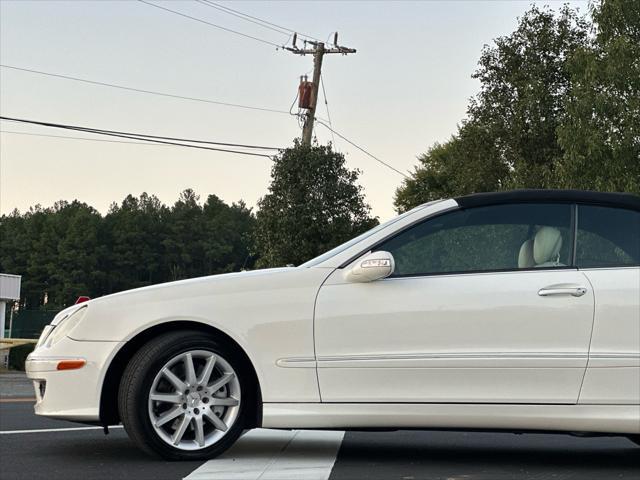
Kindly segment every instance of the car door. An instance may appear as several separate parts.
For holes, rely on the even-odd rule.
[[[588,278],[595,291],[596,303],[594,325],[588,367],[580,396],[579,404],[625,404],[640,405],[640,211],[593,205],[578,205],[576,265]]]
[[[368,283],[350,283],[345,280],[345,269],[337,269],[321,287],[316,301],[315,334],[317,369],[322,402],[377,402],[576,403],[587,362],[594,309],[594,294],[584,274],[572,266],[574,239],[573,231],[575,207],[569,204],[546,204],[503,204],[451,211],[409,227],[378,244],[374,249],[391,252],[395,260],[395,272],[389,278]]]

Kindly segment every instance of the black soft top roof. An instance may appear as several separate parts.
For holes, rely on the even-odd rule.
[[[493,192],[472,194],[455,198],[456,202],[463,208],[510,203],[553,202],[590,204],[619,207],[640,210],[640,196],[627,193],[607,193],[590,191],[570,190],[545,190],[527,189],[498,192]]]

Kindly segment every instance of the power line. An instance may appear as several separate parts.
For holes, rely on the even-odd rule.
[[[22,135],[53,138],[69,140],[76,140],[113,143],[152,146],[159,146],[163,147],[172,146],[197,148],[216,151],[241,154],[264,157],[272,159],[270,155],[247,152],[236,151],[224,149],[219,149],[208,147],[202,147],[198,146],[167,142],[163,142],[155,140],[146,140],[141,138],[142,142],[135,142],[87,138],[67,136],[51,135],[0,130],[0,133],[4,133]],[[86,132],[90,133],[115,136],[125,138],[138,138],[136,137],[132,137],[92,132]]]
[[[272,155],[267,154],[219,148],[162,140],[165,139],[175,139],[175,137],[165,137],[108,130],[104,130],[78,126],[31,120],[0,116],[0,120],[3,120],[15,122],[76,131],[93,134],[102,135],[167,145],[171,145],[192,148],[255,156],[265,157],[271,159]],[[248,148],[258,148],[275,150],[275,148],[267,148],[249,145],[233,144],[223,144],[220,142],[211,142],[202,140],[176,139],[188,142],[221,145],[227,145]]]
[[[227,32],[231,33],[263,43],[272,46],[276,47],[277,49],[282,48],[282,45],[277,44],[273,42],[250,35],[234,30],[209,22],[205,20],[182,13],[144,0],[137,0],[140,2],[159,9],[184,17],[216,28]]]
[[[209,5],[220,10],[226,11],[228,13],[241,18],[250,19],[256,21],[251,23],[261,22],[257,24],[263,24],[264,27],[270,26],[278,29],[283,30],[291,34],[296,33],[300,36],[304,37],[309,38],[316,41],[322,41],[315,37],[284,27],[260,18],[233,9],[224,5],[219,4],[209,0],[197,0],[201,3],[204,3]],[[279,33],[285,33],[284,31]]]
[[[237,147],[253,149],[270,150],[281,150],[281,147],[272,147],[251,145],[211,141],[190,139],[186,138],[163,136],[154,135],[139,133],[102,129],[80,126],[46,122],[2,116],[0,119],[21,123],[33,124],[48,127],[56,127],[88,132],[91,133],[95,132],[116,134],[129,135],[154,139],[158,139],[185,142],[216,145]]]
[[[127,86],[92,80],[66,75],[25,68],[0,63],[0,67],[20,71],[59,78],[101,86],[103,86],[135,92],[186,100],[214,104],[224,106],[240,108],[254,110],[284,114],[288,114],[288,111],[269,108],[252,106],[218,101],[213,100],[167,93],[143,89]]]
[[[279,28],[274,27],[261,20],[259,21],[255,20],[251,17],[247,15],[236,12],[222,5],[217,4],[206,0],[195,0],[204,5],[218,10],[228,14],[268,29],[287,36],[291,36],[290,32]]]
[[[347,138],[322,121],[316,118],[317,122],[348,143],[378,162],[383,165],[401,175],[406,178],[410,177],[386,162],[377,157]]]
[[[328,102],[326,94],[324,80],[324,76],[321,74],[320,76],[322,91],[327,114],[328,121],[330,126],[333,128],[333,127],[329,110]],[[335,132],[331,131],[332,139],[334,147],[335,149],[335,138],[334,133]]]
[[[62,139],[69,140],[78,140],[96,142],[117,143],[124,144],[128,144],[150,146],[160,146],[162,147],[171,145],[164,145],[145,142],[135,142],[116,140],[112,140],[89,138],[69,136],[57,135],[45,134],[41,134],[29,132],[21,132],[6,130],[0,130],[0,134],[1,133],[30,136],[43,137]]]

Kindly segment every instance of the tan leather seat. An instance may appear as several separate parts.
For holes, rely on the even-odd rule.
[[[535,262],[533,254],[533,239],[527,239],[522,245],[519,252],[518,261],[518,268],[531,268],[535,266]]]
[[[544,226],[539,229],[534,238],[533,247],[533,256],[536,266],[537,267],[541,267],[562,265],[559,261],[559,255],[562,245],[562,235],[559,229],[552,227]]]
[[[527,268],[553,266],[564,265],[559,262],[559,253],[562,246],[562,236],[560,231],[555,227],[544,226],[539,229],[534,237],[525,241],[520,248],[518,259],[518,268]]]

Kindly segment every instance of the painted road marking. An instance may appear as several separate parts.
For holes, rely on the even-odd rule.
[[[207,462],[190,474],[185,480],[327,480],[330,475],[345,432],[327,431],[306,431],[298,430],[292,431],[257,429],[246,434],[228,451],[218,458]]]
[[[33,397],[15,397],[13,398],[9,397],[7,398],[0,398],[0,403],[22,403],[31,402],[35,403],[37,398]]]
[[[0,435],[20,434],[37,433],[64,432],[76,431],[95,430],[103,430],[103,427],[97,426],[91,426],[89,427],[76,427],[64,428],[42,429],[16,430],[0,431]],[[124,427],[120,425],[121,426],[110,426],[109,429],[120,429]]]

